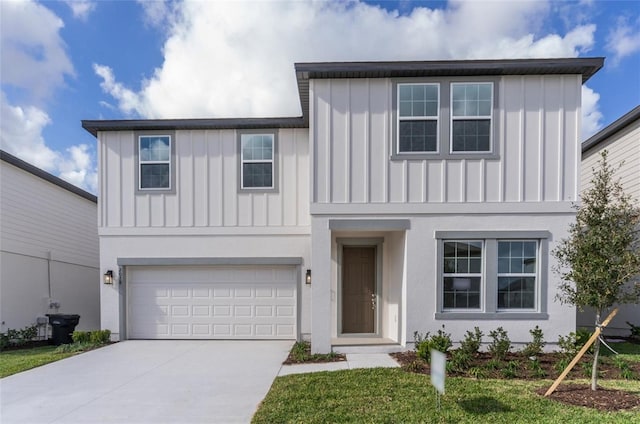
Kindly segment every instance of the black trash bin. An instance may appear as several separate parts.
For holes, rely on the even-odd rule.
[[[49,323],[52,327],[52,337],[51,339],[54,345],[69,344],[73,342],[72,335],[78,323],[79,323],[80,315],[74,314],[46,314],[49,318]]]

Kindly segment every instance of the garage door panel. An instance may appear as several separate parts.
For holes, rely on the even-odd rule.
[[[273,338],[295,339],[296,335],[296,280],[297,272],[294,267],[136,267],[131,269],[128,280],[129,338],[168,338],[225,339],[242,338],[246,339]]]

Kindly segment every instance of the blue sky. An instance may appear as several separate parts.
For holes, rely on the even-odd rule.
[[[96,140],[81,128],[81,119],[99,119],[292,116],[300,113],[292,63],[301,61],[360,60],[490,59],[494,58],[606,56],[605,67],[583,87],[583,136],[591,135],[640,103],[640,2],[634,1],[404,1],[346,1],[340,2],[278,1],[232,2],[210,1],[34,1],[0,0],[1,143],[4,150],[92,192],[96,191]]]

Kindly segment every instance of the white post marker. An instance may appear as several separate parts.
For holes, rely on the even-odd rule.
[[[440,395],[445,394],[445,384],[446,362],[446,355],[439,351],[431,349],[431,384],[435,387],[436,391],[436,398],[437,408],[440,409]]]

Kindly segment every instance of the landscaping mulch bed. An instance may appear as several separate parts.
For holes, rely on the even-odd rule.
[[[283,365],[288,365],[308,363],[318,363],[337,362],[346,361],[346,355],[333,352],[326,354],[311,354],[310,343],[306,342],[297,342],[290,352],[287,358],[283,363]]]
[[[501,367],[493,368],[488,366],[491,360],[491,354],[481,352],[475,356],[469,368],[463,372],[450,370],[446,373],[451,376],[476,377],[470,369],[482,370],[482,378],[490,378],[503,379],[508,378],[529,380],[550,379],[556,379],[562,371],[556,369],[555,365],[562,359],[562,355],[558,353],[546,353],[539,356],[537,360],[544,375],[540,371],[536,373],[531,365],[532,361],[528,358],[516,353],[508,355],[506,359],[500,362]],[[604,411],[629,410],[635,408],[640,408],[640,395],[625,391],[601,388],[595,391],[590,390],[590,384],[578,384],[565,381],[548,398],[568,404],[593,408]],[[391,353],[406,371],[427,374],[431,372],[428,364],[418,358],[415,351]],[[621,372],[610,357],[602,357],[599,366],[600,379],[623,379]],[[586,355],[570,372],[566,379],[590,379],[590,373],[592,357]],[[505,377],[504,370],[510,362],[517,362],[516,376]],[[629,366],[633,373],[635,379],[640,379],[640,362],[628,362]],[[542,396],[549,388],[545,387],[536,391]]]
[[[548,398],[567,404],[592,408],[602,411],[613,411],[628,410],[636,408],[640,408],[640,396],[624,391],[599,387],[596,391],[592,391],[589,384],[561,384]],[[548,389],[547,387],[537,390],[538,394],[543,396]]]

